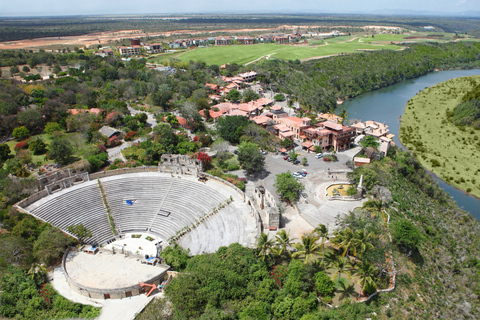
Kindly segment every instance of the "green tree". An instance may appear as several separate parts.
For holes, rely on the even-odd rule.
[[[254,91],[250,89],[245,89],[243,93],[243,102],[245,103],[249,102],[253,100],[256,100],[260,98],[260,95],[259,95]]]
[[[64,165],[68,163],[70,159],[73,154],[73,149],[72,144],[68,140],[64,138],[59,138],[61,139],[56,139],[52,142],[50,146],[50,150],[48,152],[48,157],[55,160],[55,161]]]
[[[252,143],[248,142],[244,142],[239,145],[238,151],[238,160],[243,169],[249,174],[254,174],[259,172],[263,169],[265,162],[265,158],[259,148],[257,144]]]
[[[249,120],[245,117],[241,116],[226,116],[219,119],[217,124],[217,128],[221,137],[231,143],[238,143],[244,127],[245,127],[249,124]]]
[[[308,159],[305,157],[303,157],[302,160],[302,165],[305,166],[308,164]]]
[[[241,93],[236,89],[234,88],[230,90],[227,95],[226,98],[231,101],[236,101],[240,100],[241,96]]]
[[[328,227],[322,224],[319,224],[314,230],[315,233],[321,238],[321,242],[320,247],[322,251],[322,263],[323,263],[325,256],[325,244],[328,239],[329,241],[328,231]]]
[[[2,163],[2,164],[8,159],[11,152],[11,151],[10,147],[7,144],[3,143],[5,144],[0,144],[0,163]]]
[[[299,155],[299,154],[294,151],[296,150],[293,150],[289,152],[289,155],[292,160],[293,161],[297,160],[297,159]]]
[[[12,66],[11,68],[10,66],[9,72],[10,70],[10,74],[12,77],[16,74],[19,73],[20,70],[19,69],[17,66]]]
[[[329,296],[331,296],[335,290],[335,285],[334,283],[325,272],[321,271],[317,273],[316,273],[314,277],[315,285],[316,290],[318,294],[324,297]]]
[[[31,141],[30,142],[28,147],[30,151],[32,151],[34,155],[41,154],[44,152],[45,152],[47,146],[46,145],[44,141],[39,136]]]
[[[348,266],[349,262],[348,258],[343,256],[340,256],[332,262],[332,266],[335,271],[335,273],[333,277],[333,280],[337,279],[336,291],[338,291],[338,289],[342,272],[344,271],[347,266]]]
[[[368,135],[367,135],[358,143],[364,148],[372,147],[376,149],[379,147],[380,143],[378,142],[377,141],[375,137]]]
[[[165,261],[166,264],[171,266],[177,271],[182,271],[185,269],[190,258],[190,253],[189,249],[185,249],[183,248],[175,242],[173,246],[168,246],[161,251],[161,256]]]
[[[405,218],[402,218],[397,220],[390,224],[390,229],[393,240],[397,245],[405,247],[408,250],[415,250],[422,240],[423,236],[419,228],[417,227],[410,221]]]
[[[287,138],[288,139],[281,140],[280,144],[282,147],[287,149],[291,147],[293,143],[293,141],[292,140]]]
[[[51,226],[47,226],[40,234],[35,242],[33,246],[34,255],[37,260],[42,263],[49,264],[62,257],[63,254],[68,246],[73,244],[74,240],[64,234],[56,228]]]
[[[292,203],[296,202],[299,198],[301,191],[305,189],[305,186],[296,179],[291,175],[290,171],[286,171],[288,172],[276,175],[276,177],[274,185],[276,189],[277,194],[279,194],[282,200]]]
[[[26,73],[30,72],[30,68],[29,67],[25,65],[26,66],[23,66],[22,70]]]
[[[262,232],[259,237],[258,237],[256,242],[255,247],[258,253],[257,253],[259,258],[260,257],[262,261],[265,261],[265,259],[268,254],[272,248],[274,244],[274,240],[270,239],[268,239],[268,235],[263,232]]]
[[[315,256],[320,253],[320,246],[316,242],[320,239],[314,232],[302,235],[300,243],[296,243],[295,246],[298,251],[293,253],[292,257],[296,258],[302,256],[305,264],[315,261]]]
[[[286,253],[290,256],[290,252],[289,250],[292,245],[292,243],[291,242],[295,239],[291,239],[289,233],[286,232],[284,228],[276,233],[275,241],[276,247],[276,254],[280,256]]]
[[[378,270],[375,266],[368,262],[364,262],[360,261],[355,265],[354,271],[355,275],[356,278],[360,279],[360,281],[361,289],[359,293],[358,298],[360,298],[361,294],[367,287],[370,288],[376,288],[376,284],[374,280],[374,275],[378,274]],[[365,292],[368,294],[374,292]]]
[[[373,250],[374,246],[371,242],[374,237],[375,236],[373,232],[367,232],[366,229],[359,229],[354,232],[354,237],[353,244],[355,248],[355,262],[357,258],[357,256],[361,256],[368,251]]]
[[[341,230],[335,230],[334,237],[331,242],[343,249],[342,257],[348,256],[350,248],[351,249],[355,252],[353,253],[356,254],[355,247],[351,244],[354,244],[354,233],[350,227],[347,227]]]
[[[45,126],[44,133],[51,135],[54,132],[59,131],[63,131],[63,129],[60,124],[59,124],[56,122],[48,122]]]
[[[67,231],[75,236],[81,244],[83,244],[85,240],[92,237],[92,234],[90,230],[86,228],[83,224],[77,224],[75,225],[71,225],[67,227]]]
[[[12,133],[12,136],[18,140],[22,140],[29,136],[30,132],[29,131],[25,126],[21,126],[15,128]]]
[[[343,125],[345,121],[348,117],[348,113],[347,113],[346,109],[342,109],[342,110],[338,115],[342,120],[341,119],[341,124]]]
[[[284,95],[280,93],[278,95],[277,93],[274,97],[274,100],[277,101],[284,101],[285,99],[285,95]]]

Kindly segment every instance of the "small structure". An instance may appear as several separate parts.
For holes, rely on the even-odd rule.
[[[122,132],[114,128],[107,126],[102,126],[99,130],[100,133],[110,138],[115,135],[120,135],[121,133]]]
[[[88,254],[95,254],[99,251],[98,247],[97,247],[90,245],[85,245],[80,249],[84,252]]]
[[[358,167],[363,165],[370,164],[371,160],[369,158],[355,157],[354,160],[355,167]]]

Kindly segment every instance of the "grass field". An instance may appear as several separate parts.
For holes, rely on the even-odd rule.
[[[480,146],[480,131],[469,127],[459,128],[449,121],[446,114],[447,109],[452,111],[460,102],[463,95],[472,88],[475,82],[480,84],[480,76],[458,78],[450,80],[424,90],[409,101],[405,109],[405,113],[402,119],[399,138],[404,146],[415,153],[422,164],[446,182],[480,198],[480,157],[478,157]]]
[[[273,58],[288,60],[293,60],[298,59],[302,60],[314,57],[320,57],[343,53],[351,53],[360,50],[373,50],[388,49],[399,50],[401,47],[389,45],[377,45],[365,43],[360,43],[356,40],[349,42],[337,42],[331,43],[327,40],[328,45],[311,46],[307,45],[258,44],[250,45],[215,46],[203,48],[198,48],[191,50],[172,56],[159,55],[149,58],[149,62],[159,63],[166,58],[175,57],[183,61],[205,61],[208,65],[215,64],[219,65],[229,63],[245,64],[269,55]]]

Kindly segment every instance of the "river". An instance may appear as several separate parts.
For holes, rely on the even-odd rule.
[[[389,127],[391,133],[395,134],[394,141],[398,146],[402,146],[398,138],[401,116],[403,115],[405,106],[409,100],[418,93],[426,88],[451,79],[463,76],[480,75],[480,69],[474,69],[470,70],[453,70],[433,72],[413,80],[407,80],[397,84],[371,92],[362,95],[346,102],[337,110],[346,109],[349,115],[349,119],[374,120],[380,122],[385,122]],[[440,187],[444,189],[458,204],[463,209],[470,212],[477,220],[480,220],[480,200],[467,194],[461,190],[457,189],[434,176],[438,182]]]

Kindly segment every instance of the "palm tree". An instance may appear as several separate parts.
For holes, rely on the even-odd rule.
[[[372,264],[367,262],[362,262],[360,261],[355,267],[355,277],[359,279],[360,279],[361,290],[358,296],[359,299],[361,295],[361,294],[364,290],[365,286],[370,283],[374,283],[373,276],[378,273],[378,269]]]
[[[44,275],[47,273],[47,269],[45,265],[39,264],[38,264],[34,262],[27,273],[30,277],[31,280],[34,280],[38,273],[40,275]]]
[[[342,256],[333,261],[333,267],[336,271],[334,275],[332,280],[335,280],[333,279],[337,278],[337,282],[336,291],[338,291],[339,284],[341,276],[341,274],[343,271],[347,266],[349,261],[348,258]]]
[[[286,252],[290,255],[290,251],[287,250],[291,247],[291,241],[292,241],[296,238],[290,239],[290,234],[286,232],[285,229],[280,230],[282,231],[277,232],[275,241],[277,246],[276,253],[279,256]]]
[[[351,228],[347,227],[346,228],[340,231],[335,231],[335,236],[332,240],[333,243],[344,250],[342,256],[343,257],[348,256],[349,249],[353,250],[354,255],[356,255],[356,250],[355,246],[352,246],[352,245],[354,241],[354,233]]]
[[[361,230],[356,230],[354,233],[354,241],[353,245],[355,248],[356,253],[355,256],[355,261],[356,263],[357,255],[363,255],[366,251],[374,249],[374,245],[370,243],[371,239],[375,236],[373,232],[367,233],[366,229],[359,229]]]
[[[321,238],[321,242],[320,247],[322,250],[322,262],[323,264],[325,253],[325,244],[326,240],[329,240],[328,231],[328,226],[322,225],[324,224],[319,224],[317,228],[314,229],[314,232]]]
[[[268,235],[263,232],[262,232],[260,236],[257,239],[256,245],[256,249],[259,250],[258,257],[260,257],[263,262],[269,251],[273,245],[274,241],[268,239]]]
[[[348,114],[346,110],[347,109],[342,109],[342,111],[337,115],[342,118],[341,123],[343,125],[345,120],[348,118]]]
[[[305,235],[302,235],[300,243],[295,244],[295,246],[298,251],[293,254],[292,257],[295,258],[299,256],[304,256],[304,263],[306,264],[312,261],[313,262],[316,254],[319,254],[320,246],[316,243],[320,238],[314,233],[310,233]]]
[[[384,210],[387,204],[381,200],[374,199],[370,199],[363,204],[362,208],[370,212],[372,217],[376,217],[380,212],[386,224],[386,216],[384,212]]]

